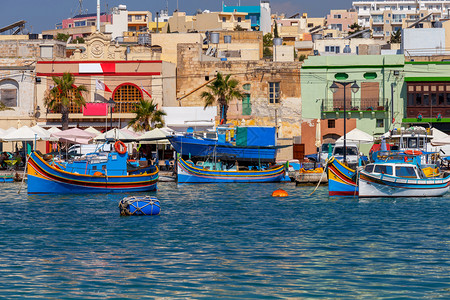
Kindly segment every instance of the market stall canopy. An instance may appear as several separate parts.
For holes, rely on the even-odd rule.
[[[142,135],[141,133],[138,133],[134,131],[130,130],[127,128],[123,128],[119,130],[125,133],[129,134],[137,138],[138,137]]]
[[[137,138],[137,142],[138,141],[142,144],[170,144],[169,140],[167,138],[167,133],[161,129],[157,128],[150,131],[145,132],[144,134]]]
[[[104,133],[99,135],[94,138],[94,141],[118,140],[120,140],[124,142],[129,142],[136,141],[136,137],[126,132],[120,130],[116,128],[114,128]]]
[[[372,143],[374,139],[373,140],[373,136],[370,135],[363,131],[356,128],[346,134],[346,140],[347,142],[364,143]],[[342,136],[335,142],[343,142],[344,140],[344,136]]]
[[[435,128],[432,128],[432,132],[433,140],[432,138],[431,143],[433,146],[437,146],[449,144],[450,143],[446,143],[446,139],[450,136],[445,133]],[[444,144],[441,143],[444,142]]]
[[[91,126],[83,130],[89,133],[94,134],[96,136],[100,135],[101,133],[100,131]]]
[[[17,130],[7,134],[7,135],[3,136],[2,140],[5,141],[25,141],[32,142],[40,140],[49,140],[50,137],[43,134],[27,126],[23,126],[18,129]]]
[[[87,144],[93,139],[95,135],[91,133],[85,131],[78,128],[73,128],[71,129],[70,129],[51,134],[51,136],[59,138],[60,143],[61,142],[65,142],[79,144]]]
[[[17,128],[13,127],[11,127],[7,129],[6,132],[7,134],[17,131]]]
[[[30,128],[35,131],[43,138],[40,139],[47,141],[58,141],[58,139],[54,137],[51,137],[51,133],[47,130],[43,128],[38,125],[36,125]]]
[[[50,128],[46,131],[50,132],[50,134],[58,132],[60,132],[62,131],[58,128],[53,126],[53,127]]]

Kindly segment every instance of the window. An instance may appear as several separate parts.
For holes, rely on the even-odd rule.
[[[136,15],[135,18],[135,20],[142,20],[142,15]]]
[[[330,52],[335,52],[335,47],[334,46],[330,46]]]
[[[243,87],[244,90],[249,91],[251,88],[251,84],[244,84]]]
[[[366,172],[371,173],[372,173],[374,169],[374,165],[372,164],[368,164],[364,169]]]
[[[396,169],[396,176],[406,178],[417,178],[415,171],[413,167],[400,166],[396,166],[395,171]]]
[[[244,96],[242,100],[242,115],[251,115],[251,109],[250,94],[246,93],[248,94],[244,94]]]
[[[0,82],[0,102],[4,104],[5,106],[10,107],[17,107],[18,105],[18,91],[19,87],[17,82],[13,80],[5,80]]]
[[[328,120],[328,128],[335,128],[335,120]]]
[[[226,22],[226,17],[222,17],[222,22]]]
[[[239,22],[243,21],[242,20],[241,17],[238,17],[237,20]]]
[[[269,82],[269,103],[279,103],[280,101],[280,82]]]
[[[384,126],[384,119],[376,119],[376,127],[379,128],[383,128]]]
[[[75,21],[74,23],[76,28],[77,27],[86,26],[86,21],[84,20],[82,21]]]
[[[130,14],[128,17],[128,22],[132,22],[132,17]]]
[[[438,98],[438,105],[444,105],[444,95],[443,93],[439,93]]]
[[[330,47],[329,46],[325,46],[325,52],[329,52],[330,51]]]
[[[384,165],[375,165],[374,172],[374,173],[378,173],[392,175],[393,173],[393,171],[392,166]]]
[[[432,93],[431,96],[431,102],[433,106],[437,105],[437,102],[436,93]]]
[[[142,95],[140,90],[136,85],[130,84],[125,83],[116,89],[113,94],[113,98],[116,103],[114,110],[116,112],[127,113],[131,113],[134,109],[134,105],[142,99]],[[145,89],[150,90],[150,88],[148,87]]]
[[[336,19],[341,19],[341,15],[339,14],[332,16]]]
[[[307,27],[308,25],[308,29],[309,28],[313,27],[315,25],[312,23],[308,23]]]
[[[340,48],[341,47],[337,46],[335,48],[335,53],[340,53]]]

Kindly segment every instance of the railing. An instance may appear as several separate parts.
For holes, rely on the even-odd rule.
[[[347,99],[345,103],[346,105],[346,111],[387,111],[388,98],[363,98],[365,99],[357,98]],[[321,112],[340,111],[344,110],[344,99],[322,99]]]

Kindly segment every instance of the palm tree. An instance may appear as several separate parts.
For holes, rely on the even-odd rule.
[[[157,104],[154,104],[153,101],[148,101],[141,99],[139,103],[135,104],[135,109],[131,112],[137,114],[133,119],[129,121],[129,125],[133,127],[137,131],[148,131],[155,127],[160,128],[164,126],[163,116],[167,114],[162,111],[157,109]]]
[[[224,77],[220,72],[216,74],[216,79],[206,86],[211,90],[202,92],[201,96],[205,101],[205,108],[213,105],[217,102],[220,107],[220,117],[221,123],[225,124],[227,121],[227,112],[230,102],[234,99],[241,99],[245,96],[237,88],[240,82],[235,79],[230,79],[231,75],[227,75]]]
[[[62,116],[61,121],[63,130],[68,129],[69,121],[69,117],[70,107],[73,105],[80,107],[81,106],[85,106],[85,100],[81,92],[87,92],[87,88],[83,85],[75,86],[74,84],[75,80],[74,76],[70,73],[64,73],[62,77],[52,77],[55,86],[50,90],[48,92],[44,99],[44,105],[49,109],[55,111],[60,112]]]

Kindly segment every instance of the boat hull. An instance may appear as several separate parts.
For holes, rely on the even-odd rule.
[[[374,197],[437,197],[442,196],[448,192],[450,177],[442,179],[412,179],[402,178],[380,174],[372,174],[362,171],[359,178],[359,197],[363,198]]]
[[[252,183],[265,182],[279,182],[283,180],[285,176],[285,170],[284,166],[278,166],[270,170],[256,171],[230,171],[208,170],[192,166],[182,159],[178,157],[177,164],[177,179],[178,183],[244,183],[248,182]]]
[[[28,160],[28,170],[27,174],[28,194],[41,194],[92,193],[112,193],[148,191],[156,190],[158,178],[158,170],[151,174],[120,176],[97,176],[78,174],[64,171],[55,167],[51,166],[47,163],[39,156],[32,152]]]
[[[329,161],[327,165],[328,184],[329,194],[331,196],[358,196],[359,192],[358,187],[356,180],[356,171],[349,168],[339,161],[333,157]]]
[[[182,155],[196,157],[202,157],[215,156],[223,160],[253,161],[270,162],[275,162],[276,159],[277,147],[255,147],[257,146],[249,147],[243,147],[235,146],[230,143],[223,143],[209,139],[197,139],[192,137],[180,136],[173,136],[169,140],[176,151]]]

